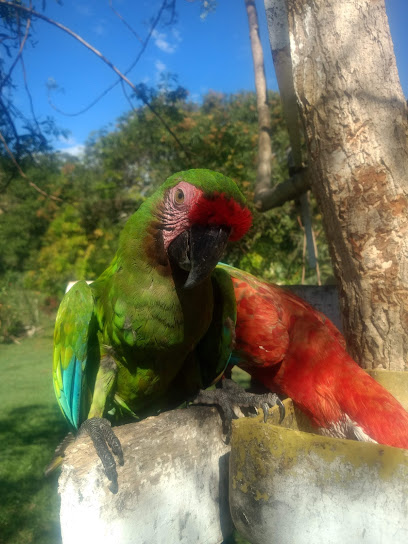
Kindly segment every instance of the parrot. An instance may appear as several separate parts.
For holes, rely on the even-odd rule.
[[[111,426],[111,421],[123,421],[125,417],[140,418],[179,405],[202,388],[206,388],[222,376],[231,356],[236,318],[236,305],[232,281],[223,268],[216,268],[228,241],[238,241],[250,228],[252,216],[243,196],[234,181],[222,174],[205,169],[194,169],[173,174],[150,196],[128,220],[120,236],[118,249],[111,263],[93,283],[78,281],[64,297],[57,313],[54,335],[53,382],[57,401],[69,425],[74,432],[87,432],[91,437],[114,493],[118,490],[115,455],[123,465],[123,450]],[[274,398],[267,397],[272,406]]]
[[[408,413],[396,399],[357,364],[346,351],[346,344],[343,335],[327,317],[287,289],[261,280],[247,272],[220,263],[217,268],[224,270],[232,279],[237,307],[237,317],[235,331],[235,341],[229,365],[236,365],[250,374],[252,379],[278,395],[290,397],[295,405],[307,416],[317,433],[333,437],[380,443],[385,445],[408,449]]]

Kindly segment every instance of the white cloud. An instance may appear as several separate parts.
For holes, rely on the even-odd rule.
[[[166,70],[166,66],[162,61],[158,60],[155,61],[155,66],[158,72],[162,72]]]
[[[153,38],[157,47],[164,52],[169,54],[174,53],[177,47],[177,45],[176,44],[172,44],[168,41],[167,36],[165,33],[161,33],[156,30],[153,30],[152,35]],[[176,41],[180,41],[179,39]]]
[[[83,155],[85,148],[84,144],[78,144],[74,137],[70,136],[66,137],[61,136],[57,139],[60,144],[57,150],[62,153],[66,153],[74,156],[79,157]]]
[[[73,146],[57,150],[59,151],[59,152],[68,154],[76,157],[80,157],[84,155],[85,146],[81,144],[78,144]]]

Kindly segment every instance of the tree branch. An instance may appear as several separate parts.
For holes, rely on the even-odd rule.
[[[285,0],[265,0],[265,8],[268,25],[270,44],[284,115],[290,139],[294,167],[298,168],[302,166],[302,157],[299,124],[298,108],[293,81],[287,10]]]
[[[137,535],[136,542],[164,542],[175,543],[208,542],[212,543],[224,541],[232,531],[232,526],[228,503],[228,464],[230,447],[226,444],[222,434],[222,423],[217,409],[206,407],[192,407],[187,410],[174,410],[131,424],[115,427],[115,432],[121,442],[125,458],[124,466],[117,466],[119,490],[114,496],[107,488],[108,482],[91,441],[87,436],[79,436],[66,452],[66,458],[59,481],[59,491],[61,495],[61,531],[64,544],[93,541],[96,534],[99,544],[132,542],[132,535]]]
[[[12,117],[11,116],[8,108],[7,108],[0,95],[0,107],[3,111],[4,116],[6,117],[8,122],[10,126],[11,132],[12,132],[16,142],[16,146],[17,150],[18,151],[20,147],[20,139],[14,122]]]
[[[28,31],[31,23],[31,19],[29,17],[27,21],[26,31],[24,36],[21,41],[20,28],[18,28],[18,32],[20,44],[19,58],[23,75],[24,85],[29,102],[31,114],[38,131],[38,134],[44,143],[46,140],[43,134],[34,110],[34,106],[31,93],[30,92],[27,80],[27,76],[25,66],[23,54],[23,49],[28,36]],[[32,1],[30,0],[29,5],[32,9]]]
[[[31,19],[30,17],[27,19],[25,31],[23,39],[20,44],[19,50],[7,74],[0,84],[0,91],[1,91],[10,78],[13,71],[17,63],[21,56],[24,47],[28,37],[31,23]]]
[[[34,108],[34,106],[32,96],[28,86],[27,77],[24,60],[22,55],[21,54],[20,61],[23,75],[24,85],[29,102],[31,114],[38,131],[40,137],[42,138],[43,142],[46,142],[46,139],[43,134],[35,113]]]
[[[255,205],[258,210],[263,212],[275,207],[278,207],[282,205],[287,201],[297,199],[301,194],[310,189],[310,182],[308,169],[306,168],[295,173],[292,177],[285,181],[276,185],[272,188],[263,190],[255,194]]]

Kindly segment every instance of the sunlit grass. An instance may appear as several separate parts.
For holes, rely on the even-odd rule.
[[[1,491],[0,512],[0,543],[25,544],[33,543],[46,544],[57,544],[61,541],[59,525],[59,499],[57,491],[57,473],[46,480],[42,473],[52,457],[55,448],[66,432],[66,425],[56,403],[52,386],[51,374],[52,332],[53,325],[51,319],[39,335],[21,340],[20,344],[0,345],[0,487]]]

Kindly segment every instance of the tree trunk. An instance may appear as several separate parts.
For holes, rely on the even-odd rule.
[[[343,328],[351,354],[365,368],[383,367],[394,370],[407,370],[408,340],[408,187],[407,110],[399,79],[383,0],[287,0],[294,84],[307,139],[313,188],[322,209],[335,273],[339,284],[343,318]]]
[[[259,35],[259,29],[257,12],[254,0],[244,0],[247,12],[252,53],[254,66],[258,116],[259,137],[258,146],[258,154],[257,175],[255,192],[257,193],[270,189],[271,179],[271,160],[272,156],[270,132],[271,126],[269,107],[267,101],[267,93],[264,66],[263,50]]]

